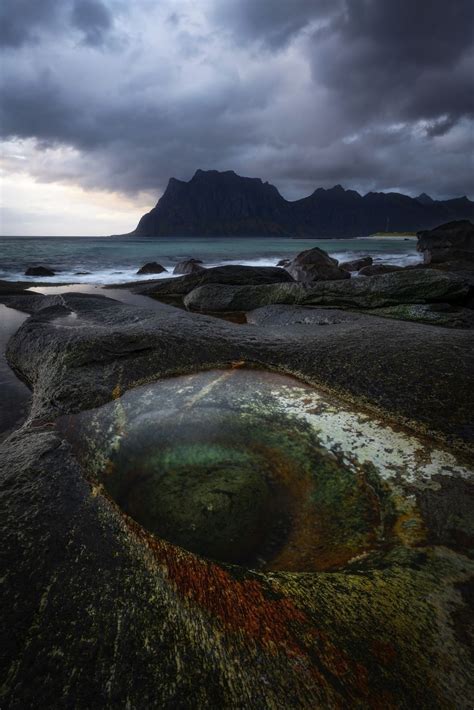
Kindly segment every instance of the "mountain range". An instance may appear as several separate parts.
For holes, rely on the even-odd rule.
[[[429,229],[442,223],[458,219],[474,219],[474,203],[466,197],[438,201],[423,193],[415,198],[399,193],[371,192],[363,196],[354,190],[347,190],[338,185],[330,189],[319,188],[307,197],[294,201],[285,200],[275,186],[258,178],[241,177],[232,171],[198,170],[188,182],[171,178],[165,191],[155,207],[141,218],[135,230],[130,235],[143,237],[178,236],[236,236],[274,236],[324,238],[347,238],[367,235],[379,232],[399,232]]]

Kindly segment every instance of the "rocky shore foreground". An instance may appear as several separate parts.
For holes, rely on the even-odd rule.
[[[316,248],[277,268],[217,267],[135,286],[136,291],[179,308],[156,310],[127,305],[106,297],[75,294],[44,296],[7,283],[0,284],[0,302],[31,314],[8,344],[7,357],[13,369],[33,390],[29,419],[1,445],[3,583],[1,588],[2,626],[2,707],[204,708],[209,707],[300,708],[470,708],[474,694],[473,636],[474,438],[471,395],[474,390],[473,296],[474,226],[459,221],[418,236],[425,264],[374,275],[353,275],[370,265],[342,266]]]

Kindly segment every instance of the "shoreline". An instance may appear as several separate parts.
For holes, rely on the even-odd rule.
[[[425,700],[425,686],[433,689],[431,705],[455,704],[464,691],[462,662],[468,649],[464,635],[452,636],[452,614],[467,614],[461,590],[472,564],[467,554],[472,525],[472,473],[474,466],[471,389],[474,384],[472,332],[459,325],[470,290],[462,276],[433,269],[400,269],[379,275],[309,283],[293,281],[283,269],[242,269],[237,266],[174,278],[105,285],[0,282],[4,302],[31,315],[9,341],[8,362],[32,390],[27,418],[1,443],[0,467],[7,483],[5,535],[7,553],[17,561],[4,588],[8,597],[21,599],[21,614],[33,619],[35,644],[41,657],[58,648],[68,672],[54,676],[58,698],[83,649],[75,639],[102,638],[105,628],[113,650],[123,610],[135,614],[125,632],[142,654],[149,673],[140,684],[156,702],[158,677],[164,679],[179,647],[188,659],[195,650],[198,675],[217,672],[207,650],[220,643],[225,658],[259,659],[258,673],[276,685],[282,675],[304,688],[307,670],[317,672],[327,696],[346,703],[348,687],[357,699],[362,672],[369,704],[379,700],[379,687],[389,679],[408,706]],[[334,648],[343,660],[344,696],[334,681]],[[435,685],[441,668],[450,674],[450,694]],[[116,656],[121,678],[130,668],[128,652]],[[240,677],[253,688],[252,664],[243,663]],[[98,671],[95,656],[84,668],[88,681]],[[30,682],[30,658],[18,677]],[[247,324],[227,322],[242,311]],[[431,664],[427,667],[419,651],[420,639]],[[49,552],[38,558],[38,539]],[[294,665],[294,648],[305,663]],[[38,598],[48,600],[38,616]],[[389,666],[385,663],[387,647],[393,650]],[[275,637],[281,641],[276,664]],[[33,577],[37,594],[28,594]],[[93,593],[95,616],[89,614]],[[174,297],[176,306],[162,302]]]

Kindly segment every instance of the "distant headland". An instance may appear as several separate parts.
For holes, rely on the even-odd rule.
[[[285,200],[275,186],[258,178],[241,177],[233,171],[198,170],[188,182],[171,178],[165,191],[155,207],[141,218],[135,230],[129,234],[116,236],[162,237],[166,236],[253,237],[344,238],[361,236],[381,232],[412,232],[433,227],[441,223],[459,219],[474,219],[474,204],[466,196],[442,201],[434,200],[424,193],[415,198],[399,193],[370,192],[364,196],[353,190],[347,190],[338,185],[330,189],[319,188],[307,197],[294,201]]]

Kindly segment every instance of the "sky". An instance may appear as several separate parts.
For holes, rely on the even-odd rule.
[[[438,199],[466,194],[474,200],[474,0],[139,0],[2,0],[0,7],[0,233],[6,235],[100,235],[134,230],[140,216],[156,203],[171,176],[188,181],[198,169],[235,170],[238,174],[261,178],[275,184],[286,199],[298,199],[318,188],[339,184],[362,192],[394,190],[416,195],[424,191]]]

